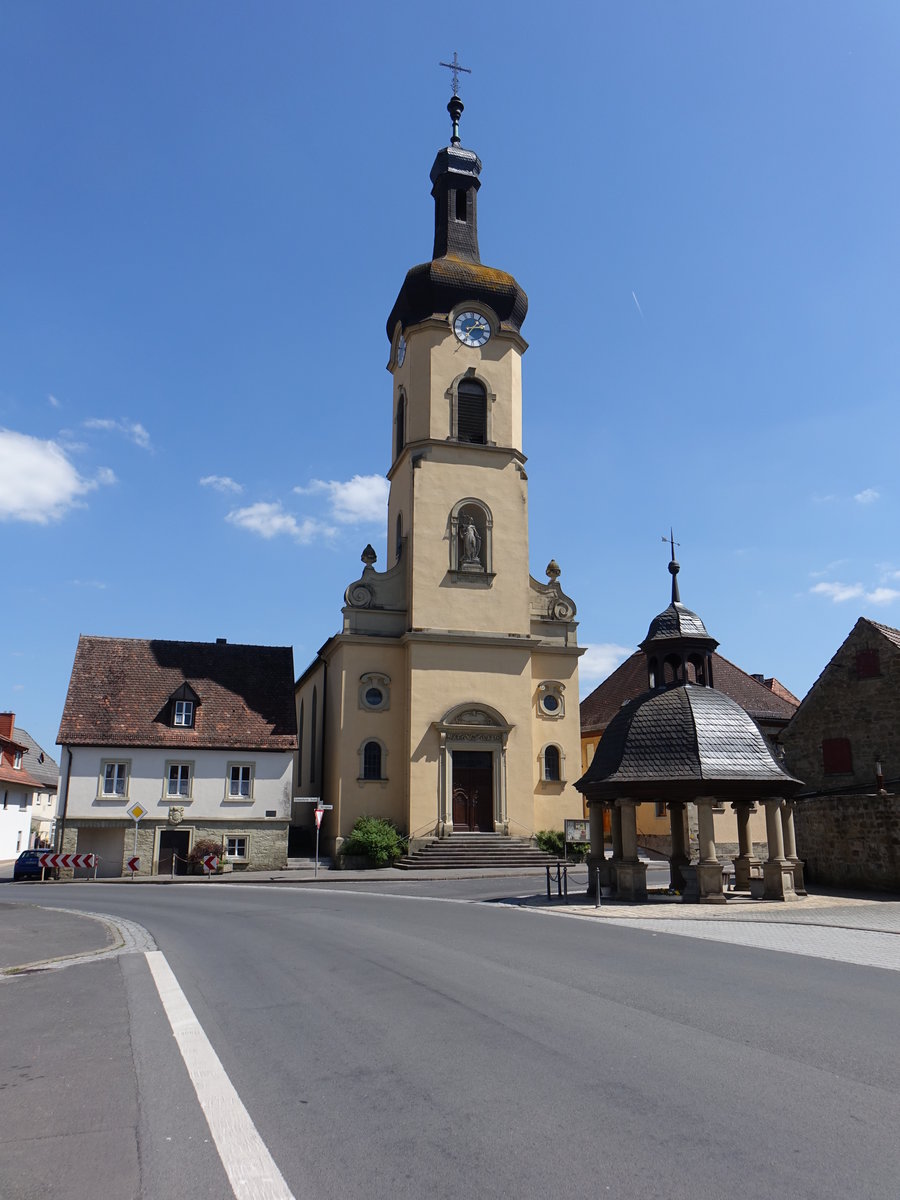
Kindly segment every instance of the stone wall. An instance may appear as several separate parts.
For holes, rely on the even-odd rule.
[[[795,821],[798,855],[805,863],[806,882],[835,886],[900,892],[900,796],[871,794],[820,797],[795,803]]]
[[[288,835],[288,823],[269,820],[265,822],[216,821],[212,822],[183,823],[176,828],[184,831],[193,830],[192,846],[201,840],[211,839],[221,844],[226,836],[246,836],[249,840],[249,862],[233,862],[233,871],[278,870],[285,867],[287,859]],[[68,821],[61,852],[90,851],[96,848],[91,834],[93,830],[104,831],[119,829],[125,831],[120,869],[102,870],[101,875],[127,875],[123,865],[134,851],[134,823],[109,820],[83,821]],[[153,867],[153,856],[156,830],[172,828],[167,823],[144,820],[138,826],[137,853],[140,858],[139,875],[149,875]],[[90,877],[94,872],[82,870],[74,873],[77,877]],[[73,878],[73,871],[61,871],[61,878]]]

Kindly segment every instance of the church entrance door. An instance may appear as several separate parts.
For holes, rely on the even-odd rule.
[[[494,832],[493,795],[493,754],[489,751],[453,751],[452,816],[454,829],[487,832]]]

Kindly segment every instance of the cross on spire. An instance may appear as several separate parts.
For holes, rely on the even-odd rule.
[[[454,97],[458,97],[459,75],[460,72],[467,73],[471,73],[471,69],[465,67],[460,64],[458,60],[457,52],[454,50],[453,61],[448,63],[442,61],[438,64],[452,71],[452,88]]]
[[[669,543],[671,554],[670,562],[668,566],[669,571],[672,576],[672,604],[680,603],[680,598],[678,586],[677,577],[680,567],[675,557],[675,546],[681,544],[675,541],[672,528],[670,526],[670,534],[668,538],[663,534],[661,541]]]

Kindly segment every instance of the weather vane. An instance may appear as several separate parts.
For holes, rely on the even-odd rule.
[[[661,541],[665,543],[669,543],[671,551],[671,560],[675,562],[675,546],[680,546],[680,543],[675,541],[672,528],[670,527],[670,536],[662,535]]]
[[[454,51],[453,62],[439,62],[440,66],[450,69],[452,73],[452,86],[454,98],[458,96],[459,78],[459,72],[472,73],[470,69],[463,66],[458,62],[457,52]]]

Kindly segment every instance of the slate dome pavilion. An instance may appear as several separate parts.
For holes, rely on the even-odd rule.
[[[737,702],[714,688],[712,655],[718,644],[697,614],[681,604],[673,542],[671,559],[672,595],[670,606],[654,618],[640,647],[647,659],[648,692],[623,705],[604,732],[588,770],[575,785],[589,804],[591,849],[588,865],[599,868],[600,886],[612,888],[617,899],[646,899],[646,868],[637,854],[636,804],[646,801],[664,802],[669,812],[671,831],[670,883],[687,901],[726,902],[722,863],[718,859],[714,835],[713,808],[730,801],[738,820],[738,854],[734,861],[735,889],[767,900],[794,900],[805,894],[801,863],[796,854],[792,797],[804,787],[775,760],[755,722]],[[750,838],[750,815],[756,803],[765,805],[768,861],[755,859]],[[697,806],[698,858],[692,862],[687,852],[686,805]],[[613,857],[605,857],[603,810],[609,810]],[[591,888],[595,887],[596,872],[590,869]]]

